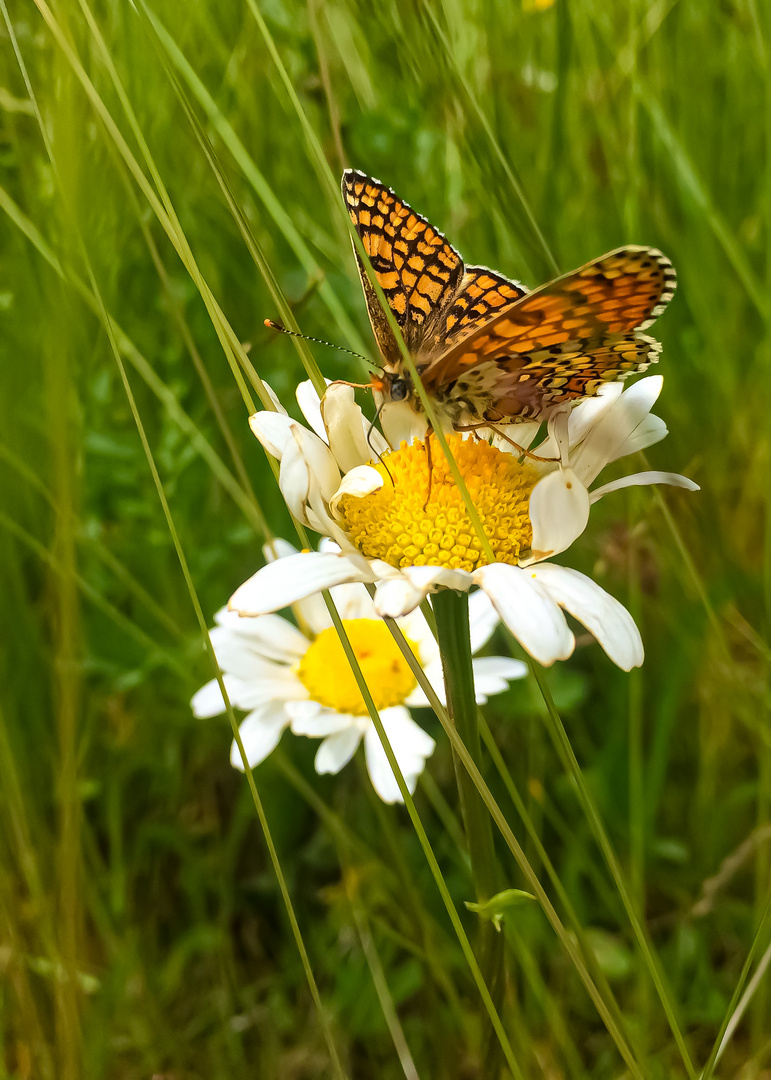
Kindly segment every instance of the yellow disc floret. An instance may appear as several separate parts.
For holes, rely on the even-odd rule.
[[[343,496],[338,507],[345,529],[354,545],[367,557],[380,559],[394,566],[437,565],[470,571],[487,562],[461,493],[450,472],[448,464],[436,438],[431,440],[430,463],[424,442],[417,441],[385,456],[383,461],[370,463],[385,480],[381,489],[363,497]],[[520,552],[530,547],[533,532],[528,514],[529,496],[539,476],[531,466],[520,463],[514,455],[502,452],[484,441],[451,433],[447,440],[491,547],[496,561],[517,564]]]
[[[343,621],[343,625],[376,706],[378,710],[401,704],[416,686],[416,679],[385,624],[381,620],[356,619]],[[310,693],[312,699],[338,712],[361,716],[367,715],[367,709],[336,630],[331,626],[319,634],[302,659],[297,670],[298,677]],[[417,647],[409,641],[411,647],[417,654]]]

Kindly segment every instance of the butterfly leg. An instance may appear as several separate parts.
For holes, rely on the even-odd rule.
[[[347,380],[338,379],[329,383],[329,386],[342,385],[360,389],[365,389],[372,390],[372,382],[362,383],[351,382]]]
[[[425,442],[428,472],[428,478],[427,495],[423,507],[423,511],[426,511],[430,499],[432,487],[432,455],[430,438],[433,430],[429,424],[425,438]]]
[[[488,422],[477,424],[460,426],[455,429],[459,431],[473,431],[486,428],[492,431],[507,442],[513,447],[522,455],[536,461],[550,463],[559,461],[559,458],[540,456],[525,448],[512,439],[493,424]]]

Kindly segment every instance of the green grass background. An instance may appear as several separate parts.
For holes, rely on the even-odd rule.
[[[237,382],[239,342],[288,407],[304,368],[292,341],[271,337],[262,319],[292,314],[306,333],[373,351],[336,180],[349,164],[381,178],[447,233],[465,255],[532,285],[627,241],[661,246],[678,268],[679,290],[655,331],[663,342],[661,413],[671,436],[647,454],[651,467],[684,471],[703,487],[697,495],[632,489],[603,502],[569,558],[634,610],[647,648],[643,670],[624,676],[588,641],[548,678],[576,755],[664,974],[696,1076],[748,985],[752,996],[714,1075],[741,1080],[771,1076],[771,1003],[761,974],[767,961],[771,779],[767,634],[771,604],[770,498],[771,120],[768,7],[760,0],[557,1],[545,10],[511,1],[197,0],[3,1],[0,94],[0,796],[0,1076],[17,1079],[331,1077],[330,1058],[246,782],[228,765],[229,723],[193,720],[187,701],[211,675],[193,605],[114,354],[119,354],[205,618],[259,565],[264,527],[293,536],[267,461],[245,424],[252,381]],[[316,778],[311,741],[288,739],[255,776],[335,1045],[349,1077],[483,1077],[481,1003],[405,811],[379,804],[362,769]],[[554,748],[536,687],[520,683],[488,706],[486,714],[523,805],[575,910],[647,1078],[689,1075],[574,784]],[[503,1016],[525,1078],[631,1076],[544,914],[533,904],[519,909],[501,938],[510,974]],[[434,719],[423,717],[440,743],[416,800],[456,905],[474,895],[459,837],[451,753]],[[485,772],[502,809],[564,918],[564,908],[503,782],[488,761]],[[314,345],[313,353],[327,377],[359,377],[357,362]],[[522,874],[501,844],[503,880],[523,888]]]

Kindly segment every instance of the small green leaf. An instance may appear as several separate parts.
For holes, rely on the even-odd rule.
[[[521,905],[525,901],[536,900],[533,895],[525,891],[517,889],[508,889],[498,893],[489,900],[482,904],[465,900],[465,905],[468,909],[493,922],[496,930],[500,932],[502,919],[508,910]]]

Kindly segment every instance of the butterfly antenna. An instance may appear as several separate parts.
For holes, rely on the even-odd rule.
[[[376,450],[371,441],[371,436],[385,404],[385,400],[378,409],[375,416],[369,426],[366,437],[366,441],[368,445],[385,469],[393,486],[394,483],[393,478],[383,456]]]
[[[268,328],[284,334],[323,345],[355,356],[364,360],[369,363],[366,357],[355,351],[324,340],[302,334],[287,328],[281,324],[266,318],[263,324]]]

